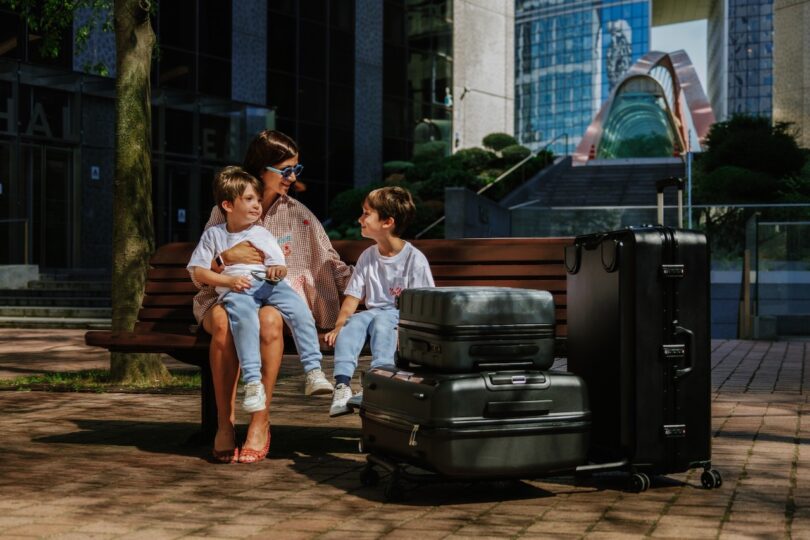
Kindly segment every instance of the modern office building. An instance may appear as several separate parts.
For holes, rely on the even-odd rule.
[[[793,122],[798,130],[799,144],[805,148],[810,148],[810,42],[808,42],[808,28],[810,28],[810,0],[774,0],[774,77],[773,100],[773,117],[775,121]]]
[[[536,150],[553,141],[553,149],[559,153],[569,152],[576,147],[588,126],[625,70],[649,50],[651,27],[707,19],[708,81],[701,81],[708,94],[717,120],[724,120],[735,112],[769,116],[772,110],[773,80],[773,0],[574,0],[563,2],[551,0],[517,0],[515,14],[515,132],[520,141]],[[566,150],[564,143],[565,134],[569,143]]]
[[[773,0],[716,0],[710,4],[707,30],[708,92],[716,118],[723,120],[736,113],[744,113],[771,117],[773,104],[773,47],[774,43]]]
[[[485,133],[513,130],[513,47],[510,38],[514,25],[512,1],[448,0],[240,0],[236,2],[189,0],[182,2],[161,2],[153,21],[159,47],[152,67],[152,112],[153,204],[157,244],[197,240],[213,206],[210,186],[215,169],[240,161],[252,136],[263,128],[279,128],[299,142],[306,189],[296,194],[319,218],[327,219],[330,200],[341,190],[382,180],[383,161],[410,159],[418,145],[433,140],[445,141],[447,152],[479,144]],[[0,13],[0,237],[0,265],[33,264],[44,270],[110,268],[115,126],[115,46],[112,34],[94,33],[87,47],[76,55],[73,35],[64,35],[57,59],[40,55],[41,36],[5,7]],[[74,34],[89,14],[75,13]]]
[[[515,132],[520,142],[536,150],[550,142],[555,152],[568,153],[575,147],[612,88],[630,66],[649,49],[650,33],[650,2],[634,0],[608,0],[601,2],[582,0],[563,2],[548,0],[516,0],[515,16]]]

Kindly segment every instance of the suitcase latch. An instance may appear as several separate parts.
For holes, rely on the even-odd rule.
[[[672,425],[663,425],[664,434],[665,438],[682,438],[686,437],[686,424],[674,424]]]
[[[684,265],[680,264],[662,264],[661,269],[663,277],[668,278],[678,279],[684,277],[685,273]]]
[[[409,437],[408,446],[411,447],[416,447],[417,445],[416,436],[420,426],[418,424],[414,424]]]
[[[685,345],[681,344],[664,344],[662,347],[663,355],[664,359],[669,360],[675,361],[684,359],[686,355],[686,349]]]

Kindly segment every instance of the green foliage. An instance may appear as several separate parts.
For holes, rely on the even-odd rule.
[[[497,152],[498,152],[509,146],[518,144],[516,139],[511,135],[504,133],[491,133],[483,138],[482,143],[485,147]]]
[[[460,150],[448,158],[452,165],[475,174],[480,174],[494,163],[497,159],[497,155],[491,151],[476,147]]]
[[[345,234],[345,228],[353,226],[357,224],[357,220],[362,212],[362,204],[369,192],[377,188],[382,187],[383,184],[372,184],[346,190],[336,195],[329,205],[329,215],[334,225],[333,227],[339,230],[344,229],[340,234]]]
[[[707,174],[723,166],[734,166],[764,173],[775,178],[799,174],[806,160],[804,153],[798,146],[789,123],[777,123],[772,126],[768,118],[735,114],[729,121],[714,123],[707,137],[707,150],[701,160],[703,169]]]
[[[519,144],[515,144],[506,147],[501,150],[501,154],[504,164],[511,166],[516,164],[531,155],[531,151],[527,148]]]
[[[414,150],[413,160],[414,164],[420,164],[431,163],[442,159],[447,155],[448,146],[446,142],[442,141],[431,141],[417,145]]]
[[[44,58],[54,58],[59,56],[61,39],[65,32],[73,32],[74,13],[81,10],[86,18],[74,33],[75,54],[81,53],[87,45],[92,34],[96,32],[109,33],[113,31],[112,9],[114,0],[0,0],[0,6],[8,8],[17,13],[26,23],[31,31],[41,36],[39,47],[40,53]],[[154,3],[147,0],[144,4],[154,8]],[[101,69],[92,70],[98,73]]]
[[[148,380],[143,380],[132,383],[122,384],[113,377],[110,371],[94,369],[75,372],[49,372],[33,375],[0,380],[0,389],[72,392],[118,392],[125,391],[148,392],[180,390],[199,390],[201,382],[199,370],[171,370],[168,379]]]
[[[405,173],[410,169],[414,167],[414,163],[407,161],[388,161],[383,164],[383,171],[385,178],[392,174],[401,173]]]
[[[466,187],[474,191],[478,189],[483,185],[483,181],[469,171],[452,166],[446,166],[436,170],[430,177],[429,181],[423,183],[418,191],[419,197],[426,200],[435,199],[444,199],[444,187]]]

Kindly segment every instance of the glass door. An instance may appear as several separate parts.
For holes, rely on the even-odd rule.
[[[0,141],[0,245],[4,246],[0,251],[0,265],[29,264],[31,260],[29,249],[30,225],[28,218],[28,186],[25,181],[21,181],[16,171],[15,146],[12,141]]]
[[[31,194],[30,205],[31,262],[39,265],[41,269],[65,269],[72,267],[73,229],[72,211],[73,203],[73,152],[69,149],[47,146],[26,146],[22,146],[21,177],[26,183]]]

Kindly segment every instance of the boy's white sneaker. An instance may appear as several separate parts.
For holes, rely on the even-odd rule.
[[[316,368],[306,373],[305,378],[305,387],[304,392],[306,396],[329,394],[333,392],[333,387],[326,378],[320,368]]]
[[[352,396],[352,391],[349,385],[339,383],[335,388],[330,409],[329,417],[335,417],[351,413],[351,409],[347,405],[347,403]]]
[[[245,384],[245,392],[242,405],[245,412],[252,413],[264,410],[266,406],[266,395],[264,387],[261,381],[253,381]]]

